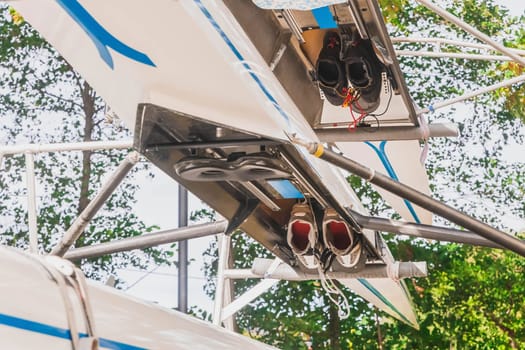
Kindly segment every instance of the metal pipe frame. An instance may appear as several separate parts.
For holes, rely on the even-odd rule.
[[[409,186],[394,180],[387,176],[333,151],[324,148],[323,145],[315,142],[309,142],[291,135],[290,140],[295,144],[305,147],[311,154],[353,174],[358,176],[371,183],[387,191],[411,202],[421,207],[477,234],[505,248],[525,257],[525,241],[519,239],[496,229],[449,206]]]
[[[278,258],[274,258],[276,259],[270,260],[269,266],[266,271],[262,274],[264,279],[256,285],[249,289],[236,299],[227,305],[225,305],[221,311],[221,321],[233,316],[237,312],[245,306],[279,282],[279,280],[271,278],[266,278],[266,276],[271,276],[278,267],[287,264],[282,264],[282,261]],[[223,275],[225,279],[228,279],[226,272],[229,270],[224,270]]]
[[[322,145],[314,143],[307,144],[307,147],[311,153],[324,160],[334,165],[350,172],[362,178],[371,183],[436,214],[489,240],[498,244],[504,248],[513,251],[518,254],[525,257],[525,242],[492,227],[424,194],[411,187],[397,181],[393,180],[389,177],[330,150],[322,148]],[[301,141],[293,140],[297,143],[305,145]]]
[[[474,60],[493,61],[512,61],[512,59],[506,56],[498,55],[470,54],[466,53],[449,53],[445,52],[425,51],[396,50],[395,49],[396,55],[401,56],[414,56],[418,57],[439,58],[464,59]]]
[[[279,279],[264,279],[253,287],[244,293],[232,302],[223,308],[221,316],[222,320],[224,320],[232,316],[241,309],[255,299],[279,282]]]
[[[219,234],[223,232],[227,226],[227,221],[220,221],[218,222],[195,225],[168,230],[164,230],[110,242],[73,249],[69,250],[64,256],[64,258],[73,261],[97,257],[110,254],[137,249],[143,249],[174,242]]]
[[[119,141],[101,141],[81,142],[63,143],[41,144],[28,144],[0,146],[0,169],[2,166],[3,156],[13,155],[23,153],[25,154],[26,168],[26,181],[28,201],[28,217],[29,239],[29,250],[33,253],[38,253],[37,211],[36,196],[35,171],[34,162],[34,154],[41,153],[71,151],[83,151],[90,150],[92,151],[106,149],[123,149],[130,148],[134,145],[132,140],[123,140]]]
[[[293,34],[299,42],[300,43],[304,45],[305,41],[302,35],[303,32],[301,28],[298,24],[293,15],[291,11],[287,9],[284,9],[280,11],[283,18],[287,24]]]
[[[27,197],[28,213],[29,242],[29,251],[32,253],[38,253],[38,242],[37,219],[36,189],[35,178],[34,156],[33,153],[27,152],[25,153],[26,171]]]
[[[127,155],[112,175],[110,179],[104,184],[95,198],[91,201],[77,218],[66,232],[60,241],[52,250],[50,254],[52,255],[63,256],[83,232],[85,228],[94,216],[114,191],[127,174],[139,160],[140,156],[138,152],[134,151]]]
[[[397,221],[389,219],[366,216],[360,214],[354,211],[350,211],[352,215],[363,228],[368,229],[421,238],[443,241],[467,244],[486,247],[502,249],[502,246],[472,232],[442,227]]]
[[[525,66],[525,58],[514,52],[508,48],[492,39],[487,35],[453,15],[447,11],[428,0],[415,0],[431,10],[442,17],[446,20],[456,25],[480,40],[486,43],[492,47],[496,50],[510,57],[515,61]]]
[[[477,96],[497,89],[518,83],[525,81],[525,74],[514,78],[506,80],[502,82],[491,85],[457,97],[447,100],[433,104],[425,108],[420,109],[416,112],[418,116],[419,115],[433,111],[437,109],[445,107]]]
[[[227,277],[225,276],[224,271],[227,270],[227,264],[230,251],[230,243],[231,237],[228,235],[222,234],[219,239],[219,257],[217,275],[217,282],[215,294],[214,307],[212,323],[220,327],[223,318],[222,316],[222,312],[224,304],[225,294],[225,286],[228,281]]]
[[[330,271],[326,272],[326,278],[339,280],[346,279],[354,279],[361,278],[372,279],[387,278],[402,279],[416,277],[427,277],[428,273],[426,262],[396,262],[389,265],[368,265],[363,270],[356,272],[334,272]],[[295,281],[319,280],[320,276],[316,273],[309,273],[294,269],[286,264],[282,264],[271,274],[266,276],[262,274],[254,268],[250,269],[237,269],[225,271],[225,277],[233,279],[241,279],[260,278]],[[256,259],[259,261],[271,259]]]
[[[484,44],[475,43],[441,38],[428,38],[406,37],[392,37],[391,39],[392,43],[427,43],[451,45],[460,47],[464,47],[481,49],[490,50],[495,50],[492,46]],[[520,55],[525,55],[525,50],[518,49],[512,48],[507,48],[508,50]]]
[[[186,314],[188,310],[188,240],[179,240],[178,262],[179,266],[178,267],[179,272],[178,277],[178,310]],[[186,227],[188,223],[188,190],[179,184],[178,189],[178,227]]]
[[[123,149],[132,148],[133,144],[133,140],[123,140],[119,141],[100,141],[82,142],[62,143],[40,144],[28,144],[18,145],[0,146],[0,155],[10,155],[22,153],[34,153],[32,154],[52,152],[75,151],[91,151],[109,149]]]
[[[374,127],[360,127],[355,129],[349,133],[347,128],[337,128],[315,129],[316,134],[322,142],[347,142],[370,141],[395,140],[418,140],[430,137],[455,137],[459,136],[459,131],[455,123],[437,123],[428,125],[428,133],[425,133],[424,129],[418,126],[386,126],[378,128]]]
[[[263,192],[251,182],[247,181],[242,181],[238,183],[252,194],[264,204],[268,207],[273,211],[280,211],[281,209],[278,205]]]
[[[189,149],[221,148],[246,146],[257,145],[265,146],[279,144],[279,142],[273,140],[263,139],[257,139],[224,140],[199,142],[189,142],[157,144],[150,144],[145,147],[145,151],[148,152],[164,150]]]

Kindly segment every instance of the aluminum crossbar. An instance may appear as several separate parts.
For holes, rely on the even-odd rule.
[[[370,279],[387,278],[400,279],[416,277],[426,277],[428,273],[426,262],[395,262],[388,265],[383,264],[371,265],[367,265],[364,269],[354,272],[336,272],[330,271],[326,272],[326,278],[333,279],[350,279],[363,278]],[[293,268],[286,264],[281,264],[273,273],[269,274],[265,271],[273,260],[270,259],[256,258],[251,269],[234,269],[225,271],[225,276],[232,279],[267,278],[282,280],[293,281],[320,280],[319,274],[306,272]]]
[[[29,152],[34,154],[38,153],[72,151],[90,151],[108,149],[124,149],[131,148],[133,144],[133,140],[122,140],[118,141],[99,141],[81,142],[61,143],[39,144],[26,144],[16,145],[0,146],[0,155],[10,155]]]
[[[97,257],[114,253],[136,249],[143,249],[174,242],[213,235],[220,234],[226,229],[227,221],[219,221],[219,222],[195,225],[168,230],[164,230],[133,237],[123,239],[69,250],[64,256],[65,259],[74,261],[82,259]]]
[[[520,255],[525,257],[525,241],[519,239],[496,229],[447,205],[409,186],[394,180],[389,177],[344,156],[323,147],[323,145],[313,142],[309,142],[293,137],[291,137],[292,142],[305,147],[311,154],[332,164],[340,168],[348,171],[385,190],[411,202],[456,224],[467,229]]]
[[[391,39],[392,43],[428,43],[440,45],[450,45],[460,47],[481,49],[484,50],[495,50],[492,46],[484,44],[463,41],[446,39],[442,38],[433,38],[411,37],[392,37]],[[519,55],[525,55],[525,50],[512,48],[507,48],[508,50],[513,52]]]
[[[34,253],[38,253],[38,243],[37,220],[36,188],[35,179],[35,174],[34,157],[33,153],[27,152],[25,153],[26,171],[27,197],[28,205],[28,216],[29,238],[29,248],[30,252]]]
[[[508,86],[525,81],[525,74],[500,82],[474,91],[451,99],[435,103],[425,108],[417,110],[416,113],[418,115],[423,114],[441,108],[460,102],[467,100],[482,94],[493,91],[500,88]]]
[[[354,211],[350,212],[355,219],[362,228],[391,233],[441,241],[453,242],[473,245],[494,248],[502,248],[502,246],[476,234],[468,231],[454,229],[414,223],[403,222],[382,218],[366,216],[360,214]]]
[[[346,142],[369,141],[396,140],[417,140],[436,137],[456,137],[460,134],[456,124],[450,123],[437,123],[428,125],[428,135],[425,135],[425,131],[420,126],[383,126],[379,128],[373,127],[368,128],[364,127],[354,129],[352,132],[348,132],[348,128],[335,128],[315,129],[316,134],[322,142]]]

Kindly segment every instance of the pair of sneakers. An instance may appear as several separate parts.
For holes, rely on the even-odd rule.
[[[386,69],[375,53],[370,40],[362,40],[358,33],[354,32],[352,42],[343,44],[339,33],[335,31],[329,31],[324,35],[323,44],[316,65],[317,79],[327,101],[336,106],[342,105],[347,97],[350,86],[359,92],[358,106],[354,106],[363,113],[371,113],[379,107],[382,82],[382,72]]]
[[[295,254],[307,268],[317,268],[318,262],[313,251],[319,248],[318,234],[313,214],[309,205],[298,203],[292,209],[287,234],[287,241],[292,250]],[[361,253],[361,245],[356,242],[356,235],[354,231],[339,215],[334,209],[329,208],[325,210],[322,227],[323,231],[323,240],[327,248],[335,255],[340,264],[346,267],[353,267],[359,262]]]

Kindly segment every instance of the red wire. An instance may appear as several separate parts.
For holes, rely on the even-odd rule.
[[[350,114],[353,120],[353,123],[350,123],[348,128],[350,132],[356,130],[358,124],[366,115],[366,114],[363,109],[360,105],[358,101],[358,99],[354,99],[354,96],[349,94],[347,97],[347,100],[349,97],[349,106]],[[353,108],[352,107],[354,103],[355,103],[360,113],[359,117],[356,118],[353,112]]]

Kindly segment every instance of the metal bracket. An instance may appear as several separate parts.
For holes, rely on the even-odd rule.
[[[245,202],[240,204],[235,214],[231,218],[225,231],[225,235],[231,235],[254,211],[260,202],[258,199],[251,198],[247,198]]]

